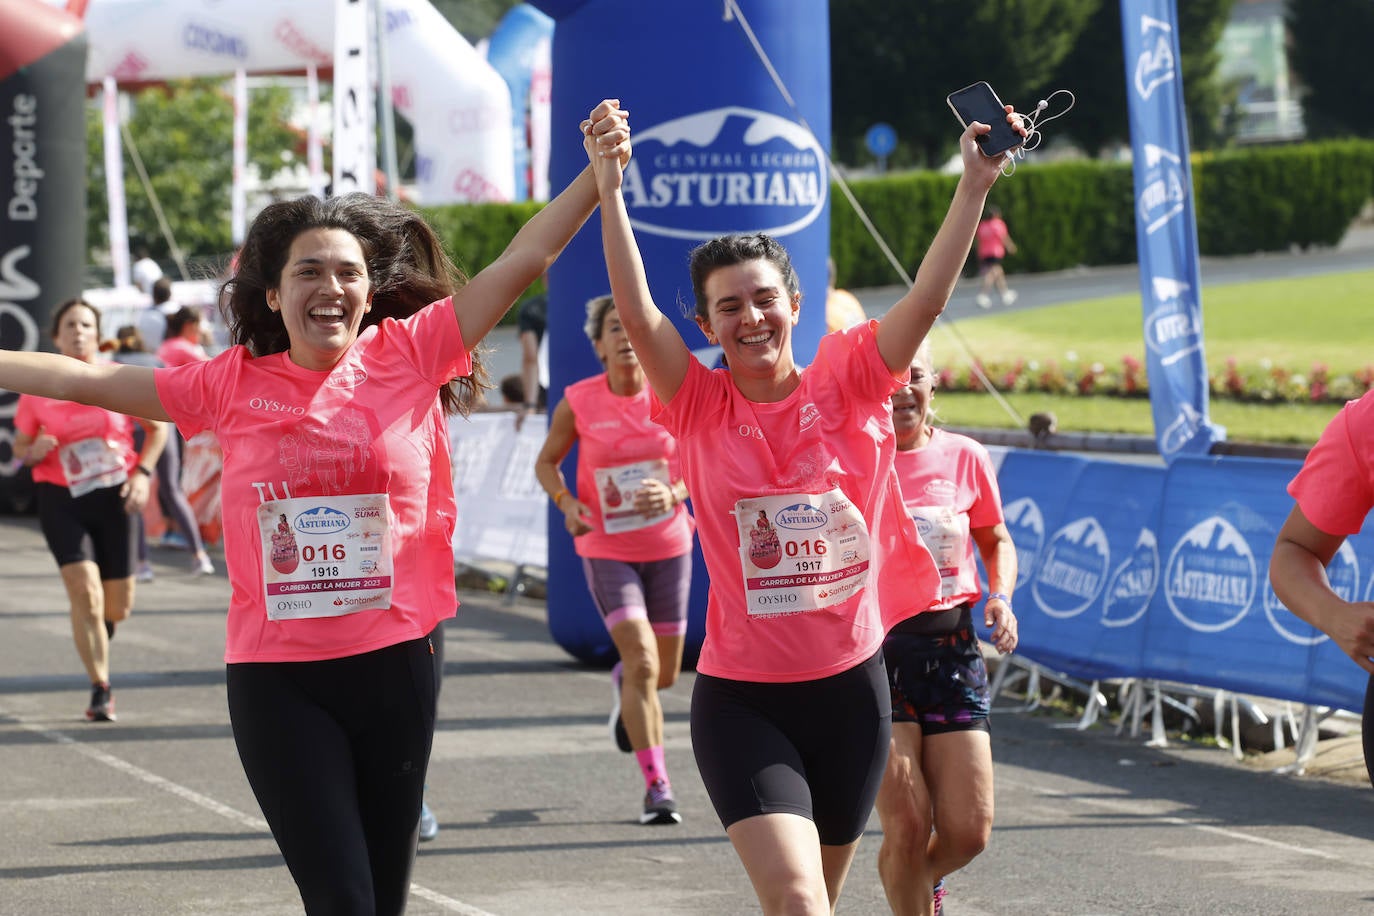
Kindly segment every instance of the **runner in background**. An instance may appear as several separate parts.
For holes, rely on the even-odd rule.
[[[95,366],[44,353],[0,351],[0,387],[48,396],[55,393],[131,414],[174,419],[190,433],[212,428],[225,449],[222,483],[226,560],[232,588],[227,628],[226,675],[231,725],[244,770],[309,912],[399,914],[406,906],[435,717],[435,665],[429,635],[456,607],[451,537],[457,521],[444,410],[463,410],[477,398],[485,374],[472,352],[525,288],[549,267],[598,203],[589,168],[527,222],[493,263],[465,284],[435,233],[416,212],[372,195],[355,194],[323,200],[310,196],[266,206],[249,229],[237,271],[228,284],[234,346],[212,360],[159,370],[130,366]],[[608,156],[628,155],[626,114],[610,99],[591,112]]]
[[[139,419],[144,434],[141,451],[134,448],[133,422],[129,417],[98,407],[32,394],[21,394],[16,405],[13,456],[32,469],[39,518],[46,542],[57,564],[69,599],[71,626],[76,649],[91,683],[91,699],[84,716],[91,721],[115,721],[115,702],[110,683],[110,643],[117,624],[128,618],[134,602],[138,518],[148,500],[152,472],[168,436],[166,423]],[[100,356],[100,314],[95,307],[76,298],[59,305],[53,314],[51,334],[60,356],[44,355],[59,371],[80,366],[108,368]],[[6,382],[2,386],[17,391],[25,386]]]
[[[1007,254],[1016,254],[1017,247],[1011,238],[1006,224],[1002,218],[1000,209],[995,206],[989,206],[977,229],[976,240],[976,251],[979,264],[980,286],[974,302],[981,308],[991,308],[992,302],[989,292],[996,289],[1004,306],[1016,302],[1017,294],[1008,287],[1002,262]]]
[[[895,465],[904,503],[940,572],[940,597],[926,612],[895,624],[884,643],[884,655],[891,689],[893,716],[891,750],[876,806],[884,829],[877,865],[893,913],[941,915],[946,891],[944,877],[969,863],[986,847],[992,827],[994,802],[987,670],[971,619],[971,609],[982,597],[975,566],[975,547],[987,571],[990,592],[983,613],[994,647],[1005,655],[1017,646],[1017,625],[1009,599],[1017,578],[1017,555],[1004,521],[995,471],[985,448],[975,440],[930,425],[935,377],[926,342],[912,362],[910,381],[890,397],[897,448]]]
[[[621,751],[634,753],[645,782],[641,824],[668,824],[681,822],[664,759],[663,715],[658,693],[674,685],[680,673],[686,632],[694,523],[684,504],[688,493],[681,477],[675,441],[651,419],[650,394],[641,365],[625,333],[610,295],[589,301],[584,329],[606,371],[568,386],[551,417],[548,434],[535,465],[536,478],[562,513],[583,565],[589,589],[621,658],[612,671],[613,705],[609,726]],[[578,447],[576,494],[568,490],[560,465],[575,443]]]
[[[959,139],[964,168],[947,214],[909,290],[880,320],[826,336],[805,370],[794,359],[791,332],[801,313],[798,277],[782,245],[762,234],[723,237],[699,245],[688,260],[699,325],[710,344],[722,346],[728,368],[712,371],[693,358],[681,335],[652,299],[621,189],[623,161],[598,154],[607,131],[619,140],[620,126],[587,121],[583,127],[600,194],[603,241],[615,304],[657,401],[655,418],[676,438],[709,573],[707,625],[691,707],[693,749],[705,787],[766,913],[832,914],[881,781],[890,739],[891,706],[881,650],[886,624],[923,611],[938,594],[938,576],[901,502],[893,467],[895,444],[887,397],[907,378],[916,349],[948,301],[968,254],[987,193],[1000,174],[1001,160],[982,156],[974,139],[989,127],[975,123]]]

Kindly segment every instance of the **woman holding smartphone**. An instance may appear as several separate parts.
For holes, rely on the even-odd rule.
[[[917,614],[933,602],[939,578],[903,506],[893,470],[894,439],[887,397],[906,377],[916,349],[947,302],[967,255],[988,191],[999,175],[1000,161],[980,155],[976,140],[989,126],[975,123],[960,138],[964,170],[950,207],[910,290],[881,320],[825,336],[813,361],[803,370],[793,355],[791,332],[802,307],[798,279],[785,249],[766,234],[730,236],[700,244],[689,258],[697,321],[709,343],[721,346],[729,368],[710,371],[692,357],[684,340],[650,295],[621,188],[623,162],[598,153],[606,129],[619,141],[621,126],[583,124],[597,179],[608,273],[620,316],[657,400],[655,418],[676,438],[711,581],[707,622],[691,710],[694,753],[711,800],[766,913],[832,913],[879,787],[888,749],[891,709],[881,651],[886,622]]]

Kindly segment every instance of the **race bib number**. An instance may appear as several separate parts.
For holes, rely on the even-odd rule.
[[[653,479],[672,486],[666,459],[656,459],[615,467],[594,469],[594,480],[596,485],[604,530],[608,535],[642,529],[659,523],[671,517],[675,511],[671,508],[663,513],[645,516],[634,509],[635,497],[645,479]]]
[[[88,438],[62,446],[59,451],[59,456],[66,478],[71,497],[78,497],[95,490],[123,484],[128,479],[122,452],[116,446],[101,438]]]
[[[869,533],[861,513],[840,490],[834,489],[824,494],[789,494],[741,499],[735,509],[740,538],[740,550],[748,611],[752,616],[816,611],[842,603],[860,592],[866,584],[870,559]]]
[[[263,551],[264,589],[269,620],[282,620],[334,617],[391,607],[392,571],[388,502],[385,494],[329,497],[307,497],[268,501],[259,505],[257,515]]]
[[[941,597],[945,598],[961,593],[961,564],[965,556],[965,548],[969,538],[968,516],[948,506],[907,506],[919,533],[937,568],[940,578]]]

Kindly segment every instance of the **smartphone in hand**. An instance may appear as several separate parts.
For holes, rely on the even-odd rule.
[[[982,154],[991,158],[996,158],[1022,145],[1024,137],[1007,122],[1005,107],[992,88],[985,80],[948,94],[947,102],[964,128],[975,121],[990,125],[991,131],[976,138]]]

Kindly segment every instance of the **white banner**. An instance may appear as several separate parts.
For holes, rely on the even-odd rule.
[[[335,0],[334,75],[333,194],[337,196],[355,192],[376,193],[376,162],[374,132],[375,114],[375,97],[369,71],[369,27],[372,19],[367,0]]]
[[[246,72],[240,69],[235,72],[233,87],[234,115],[232,141],[231,236],[234,247],[241,245],[246,235],[246,191],[248,100]]]
[[[495,560],[543,568],[547,566],[548,498],[534,476],[534,463],[548,430],[544,414],[529,415],[517,433],[513,413],[506,411],[475,413],[469,418],[453,417],[448,420],[455,493],[458,507],[457,527],[452,546],[457,561]]]

